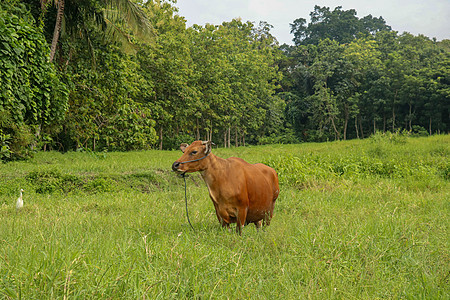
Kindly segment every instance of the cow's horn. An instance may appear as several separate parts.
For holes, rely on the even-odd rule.
[[[212,149],[211,145],[215,144],[210,141],[202,141],[202,145],[206,145],[205,150],[205,154],[209,154],[211,151],[211,147]]]
[[[185,149],[189,146],[187,143],[183,143],[180,145],[180,149],[184,154]]]

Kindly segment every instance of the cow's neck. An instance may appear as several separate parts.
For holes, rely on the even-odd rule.
[[[224,174],[226,174],[227,164],[226,160],[216,156],[215,155],[211,153],[208,159],[207,168],[200,172],[203,179],[207,185],[210,190],[214,182],[223,178]]]

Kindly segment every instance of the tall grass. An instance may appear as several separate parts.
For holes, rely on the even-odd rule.
[[[281,193],[275,208],[275,215],[270,226],[258,233],[253,226],[246,226],[241,237],[220,228],[205,186],[197,174],[188,178],[188,208],[195,232],[191,230],[185,218],[183,181],[169,171],[172,162],[181,155],[175,151],[153,151],[122,153],[38,153],[32,161],[1,164],[0,193],[0,297],[8,299],[99,298],[188,299],[192,298],[233,299],[365,299],[398,298],[445,299],[450,297],[449,282],[450,263],[449,238],[449,136],[411,138],[379,135],[369,140],[315,144],[266,146],[213,150],[220,157],[239,156],[251,162],[266,162],[279,172]],[[20,188],[25,189],[23,210],[16,211],[14,204]]]

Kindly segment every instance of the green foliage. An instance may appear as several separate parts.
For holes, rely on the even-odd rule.
[[[321,135],[336,139],[363,138],[378,131],[388,131],[406,130],[411,133],[420,135],[447,132],[449,128],[448,109],[448,94],[444,91],[448,89],[447,71],[441,67],[450,61],[450,53],[438,47],[436,43],[423,36],[415,37],[406,33],[400,36],[394,32],[380,31],[373,37],[355,38],[349,42],[341,44],[337,40],[323,39],[315,45],[301,45],[286,49],[290,60],[285,67],[286,83],[290,83],[285,93],[291,95],[287,105],[289,117],[297,132],[308,133],[303,135],[304,141],[321,141]]]
[[[6,160],[10,158],[12,152],[11,152],[9,144],[10,142],[11,136],[8,134],[3,134],[2,130],[0,128],[0,160],[2,161]]]
[[[156,141],[155,122],[150,118],[151,114],[151,110],[138,104],[133,105],[125,104],[117,110],[117,114],[108,121],[108,125],[101,129],[99,135],[99,143],[107,144],[102,147],[111,150],[118,150],[123,151],[143,149],[149,149]]]
[[[1,149],[0,160],[4,162],[6,161],[29,158],[32,154],[32,150],[28,146],[35,142],[35,137],[31,132],[31,127],[25,124],[21,123],[16,123],[13,119],[8,111],[2,111],[0,114],[0,143]]]
[[[281,135],[280,134],[276,134],[274,133],[269,136],[260,137],[259,140],[259,144],[263,145],[270,144],[293,144],[298,143],[298,140],[293,130],[290,131],[286,130],[286,133]]]
[[[191,143],[195,140],[191,135],[183,133],[179,133],[181,134],[176,134],[172,136],[165,137],[163,141],[163,147],[164,149],[175,150],[179,150],[182,143],[186,143],[190,144]]]
[[[329,7],[321,7],[316,5],[310,15],[311,20],[309,24],[306,24],[306,20],[302,18],[296,19],[291,25],[291,33],[295,35],[293,40],[296,45],[318,44],[322,40],[329,39],[334,40],[340,43],[347,43],[351,42],[358,36],[363,35],[374,34],[380,31],[392,29],[385,22],[382,17],[377,18],[370,15],[364,17],[360,19],[356,16],[357,12],[353,9],[343,11],[341,6],[336,7],[332,12]]]
[[[0,83],[1,89],[0,96],[1,130],[4,140],[9,136],[9,146],[10,155],[3,155],[2,159],[27,157],[26,149],[35,139],[29,137],[32,130],[39,128],[35,138],[39,139],[39,130],[46,131],[51,130],[52,126],[63,120],[67,105],[67,91],[65,85],[61,83],[54,68],[48,61],[48,47],[40,27],[36,23],[31,14],[27,12],[24,5],[16,1],[8,1],[0,3]],[[2,147],[7,145],[3,142]]]
[[[34,186],[36,193],[42,194],[51,193],[60,190],[66,192],[77,189],[82,185],[82,181],[77,177],[72,175],[64,174],[56,170],[50,170],[46,171],[34,171],[29,173],[26,177],[27,181]]]
[[[12,152],[10,146],[10,144],[12,140],[12,135],[5,132],[4,134],[3,129],[7,127],[12,127],[10,115],[6,112],[0,112],[0,148],[1,146],[0,153],[0,161],[5,161],[9,159],[10,159]]]
[[[17,7],[2,5],[1,16],[2,22],[0,26],[2,39],[2,50],[0,56],[2,64],[0,82],[2,86],[2,102],[3,110],[9,110],[15,121],[33,124],[49,124],[54,121],[61,120],[65,111],[67,98],[65,88],[59,81],[52,65],[48,63],[48,48],[42,34],[32,18],[21,5],[17,3]]]
[[[262,22],[257,28],[251,23],[235,19],[218,26],[208,25],[204,27],[194,26],[192,33],[192,56],[196,65],[195,73],[201,75],[196,83],[198,89],[201,93],[203,102],[197,113],[199,123],[206,131],[219,133],[220,138],[215,139],[220,145],[224,136],[224,147],[231,142],[231,132],[233,132],[236,147],[247,135],[251,138],[250,142],[257,143],[260,137],[274,133],[274,131],[278,134],[284,132],[276,125],[283,122],[284,117],[279,108],[284,104],[274,93],[282,76],[274,64],[280,54],[276,47],[274,37],[269,34],[270,26]]]
[[[369,140],[373,143],[378,145],[383,144],[389,143],[398,144],[402,144],[406,143],[408,132],[404,131],[400,132],[401,131],[398,131],[394,133],[389,132],[383,133],[379,131],[372,135],[371,135]]]
[[[66,121],[63,126],[65,134],[57,137],[56,142],[64,142],[65,151],[81,147],[98,151],[105,150],[120,150],[149,149],[156,140],[155,123],[153,119],[154,111],[150,106],[138,98],[140,94],[148,90],[149,85],[140,75],[137,64],[129,57],[120,52],[118,48],[113,46],[102,47],[99,40],[97,40],[100,48],[96,54],[96,67],[88,72],[87,68],[91,65],[87,47],[81,42],[78,46],[79,56],[71,58],[78,63],[68,66],[66,73],[67,79],[71,84],[72,88],[69,97],[70,108],[66,117]]]
[[[22,1],[9,0],[0,4],[0,67],[0,86],[0,113],[4,115],[0,132],[1,160],[9,160],[26,157],[36,150],[61,150],[124,151],[154,148],[173,149],[181,142],[197,139],[212,140],[221,147],[275,143],[295,143],[301,141],[325,141],[367,137],[378,132],[404,130],[420,136],[449,132],[449,70],[450,58],[447,41],[437,42],[426,37],[394,33],[381,17],[356,17],[356,11],[315,6],[309,25],[304,19],[296,19],[291,26],[296,46],[279,45],[270,32],[272,26],[264,21],[257,24],[234,19],[218,25],[193,26],[186,29],[186,20],[177,12],[176,1],[65,1],[61,36],[55,40],[56,2]],[[52,66],[48,61],[50,41],[56,55]]]

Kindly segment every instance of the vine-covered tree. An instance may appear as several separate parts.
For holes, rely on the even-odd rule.
[[[67,106],[67,88],[60,80],[53,65],[48,60],[48,47],[43,34],[42,29],[23,4],[16,1],[7,1],[0,3],[0,84],[1,88],[0,95],[0,159],[10,159],[24,157],[28,155],[31,146],[36,148],[37,142],[41,141],[43,136],[48,137],[63,119]]]

